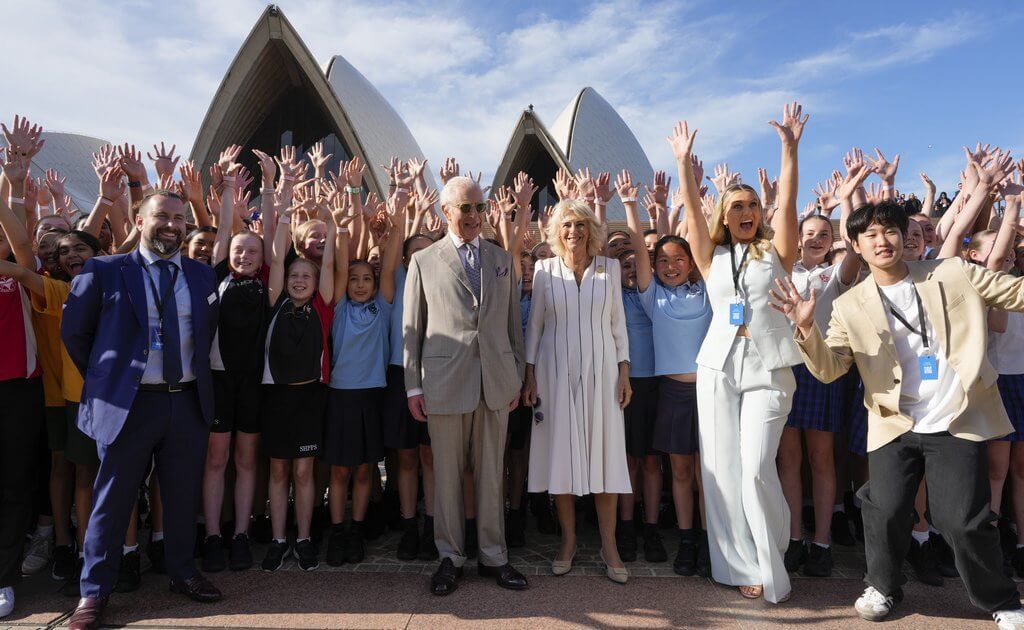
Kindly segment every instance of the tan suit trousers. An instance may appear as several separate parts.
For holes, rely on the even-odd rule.
[[[506,407],[498,411],[489,410],[482,398],[478,406],[472,413],[451,415],[429,414],[427,423],[433,452],[435,482],[434,515],[435,542],[441,558],[450,558],[456,567],[462,567],[466,560],[465,537],[465,513],[463,501],[463,477],[468,465],[474,474],[476,513],[478,537],[479,563],[488,566],[502,566],[508,562],[504,528],[503,466],[509,413]]]

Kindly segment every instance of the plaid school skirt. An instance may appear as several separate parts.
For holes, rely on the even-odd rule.
[[[1008,416],[1013,427],[1014,431],[1005,437],[999,439],[1012,442],[1024,441],[1024,374],[1010,375],[1000,374],[997,381],[997,386]]]
[[[792,367],[797,386],[794,394],[792,408],[786,423],[787,428],[810,429],[835,433],[842,431],[842,380],[828,384],[818,381],[802,363]]]
[[[864,385],[856,368],[852,367],[848,373],[837,382],[842,384],[841,408],[845,417],[842,426],[847,438],[847,448],[849,452],[865,457],[867,450],[867,435],[868,431],[867,410],[864,404]]]

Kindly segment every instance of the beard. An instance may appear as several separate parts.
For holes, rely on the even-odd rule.
[[[176,232],[175,236],[173,240],[168,240],[164,238],[160,238],[157,234],[153,234],[145,239],[147,246],[160,256],[169,256],[180,250],[183,240],[183,238],[180,232]]]

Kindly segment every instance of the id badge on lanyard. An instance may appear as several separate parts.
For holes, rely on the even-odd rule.
[[[938,365],[936,356],[929,351],[926,351],[926,353],[919,357],[919,369],[920,379],[923,381],[938,380]]]
[[[735,326],[742,326],[745,322],[745,314],[744,316],[745,307],[744,303],[738,295],[733,302],[729,306],[729,324]]]
[[[740,290],[740,278],[749,252],[749,248],[744,251],[737,267],[733,246],[730,245],[730,259],[735,295],[733,302],[729,306],[729,321],[730,325],[739,327],[745,325],[745,303]]]
[[[159,319],[156,327],[150,329],[150,349],[156,351],[163,351],[163,332],[162,319]]]

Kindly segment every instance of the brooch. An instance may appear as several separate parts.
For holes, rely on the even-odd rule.
[[[595,269],[598,274],[602,274],[606,271],[605,270],[604,266],[599,266]]]

